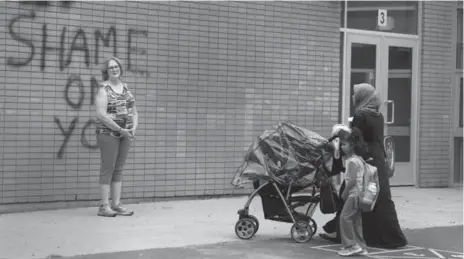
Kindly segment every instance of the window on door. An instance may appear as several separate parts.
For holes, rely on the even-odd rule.
[[[463,11],[462,7],[457,9],[456,46],[456,74],[454,82],[455,89],[454,92],[454,107],[455,113],[453,126],[454,130],[454,167],[453,182],[456,184],[463,184],[463,115],[463,96],[464,92],[463,87],[463,76],[462,72],[463,64]]]
[[[458,98],[455,98],[455,109],[454,132],[454,173],[453,182],[456,184],[462,184],[463,182],[463,134],[462,136],[463,130],[463,96],[464,92],[463,87],[463,78],[462,73],[457,76],[456,94],[458,94]],[[455,117],[460,116],[457,118]]]
[[[388,104],[386,115],[388,121],[392,121],[392,123],[388,124],[388,133],[395,141],[395,161],[400,162],[411,162],[411,135],[412,87],[412,80],[413,76],[412,72],[413,66],[413,52],[412,48],[389,46],[388,80],[388,89],[387,98],[394,102],[394,106]]]
[[[395,33],[408,34],[417,35],[418,29],[418,1],[342,1],[341,20],[341,27],[352,29],[388,32]],[[387,11],[386,26],[380,28],[377,21],[379,8]],[[347,24],[344,24],[345,7],[347,11]]]

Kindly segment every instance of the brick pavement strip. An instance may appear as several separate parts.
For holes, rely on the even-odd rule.
[[[0,217],[0,258],[23,259],[45,258],[50,255],[69,256],[162,248],[212,244],[237,241],[234,231],[234,226],[238,217],[236,213],[245,203],[247,197],[147,203],[128,205],[137,212],[133,217],[100,218],[96,216],[97,207],[9,214],[5,214]],[[408,229],[416,229],[437,226],[455,226],[463,224],[462,189],[419,189],[408,187],[400,187],[392,190],[402,227]],[[251,211],[260,221],[260,229],[253,241],[262,241],[274,239],[290,240],[290,224],[264,221],[260,202],[258,198],[252,203]],[[314,217],[320,228],[333,215],[324,215],[317,212]]]

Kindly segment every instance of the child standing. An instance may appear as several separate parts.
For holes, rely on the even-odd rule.
[[[359,193],[363,190],[364,168],[364,161],[360,155],[365,151],[366,147],[361,131],[356,128],[352,128],[351,132],[341,131],[339,135],[342,150],[344,154],[346,167],[345,178],[345,188],[342,194],[342,197],[345,202],[340,217],[340,233],[342,244],[344,248],[337,253],[341,256],[367,255],[366,245],[363,237],[362,220],[362,213],[359,207]]]

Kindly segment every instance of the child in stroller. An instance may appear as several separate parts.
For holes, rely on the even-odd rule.
[[[239,219],[235,226],[236,235],[242,239],[251,239],[259,229],[259,223],[256,217],[249,214],[249,207],[253,199],[257,194],[261,197],[264,215],[264,219],[282,222],[293,223],[291,230],[291,237],[298,243],[308,242],[317,231],[317,224],[312,217],[315,210],[319,204],[320,198],[318,191],[322,180],[327,179],[332,160],[332,152],[330,142],[317,134],[289,123],[280,123],[274,132],[267,131],[262,135],[258,139],[251,147],[245,158],[245,162],[237,171],[232,185],[239,186],[241,177],[245,176],[253,181],[254,190],[250,195],[243,209],[238,210]],[[309,194],[297,194],[298,192],[313,187]],[[305,208],[305,212],[298,212],[299,208]]]

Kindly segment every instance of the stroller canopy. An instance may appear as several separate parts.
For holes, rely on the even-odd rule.
[[[312,182],[317,171],[324,168],[324,163],[332,158],[332,153],[326,149],[328,140],[314,132],[287,122],[278,124],[274,130],[267,130],[254,141],[247,152],[243,163],[237,170],[232,185],[237,187],[240,186],[244,177],[253,180],[259,179],[266,180],[273,180],[282,185],[308,185]]]

